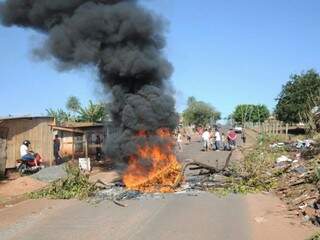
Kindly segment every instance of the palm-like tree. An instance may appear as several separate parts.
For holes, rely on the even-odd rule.
[[[85,122],[102,122],[105,118],[107,114],[106,110],[106,106],[100,103],[97,104],[93,103],[90,99],[89,104],[87,107],[80,107],[78,111],[76,112],[79,114],[78,119],[78,121]]]
[[[55,109],[47,109],[46,108],[47,116],[52,117],[54,118],[57,124],[60,124],[66,122],[73,121],[75,120],[73,116],[68,112],[65,111],[61,109],[53,110]]]

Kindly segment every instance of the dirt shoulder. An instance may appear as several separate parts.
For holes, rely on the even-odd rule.
[[[271,193],[267,194],[253,194],[247,195],[245,199],[247,206],[250,226],[251,226],[252,239],[257,240],[268,240],[272,239],[277,240],[302,240],[306,239],[316,233],[319,229],[308,222],[303,223],[302,219],[300,219],[295,215],[289,212],[286,205],[278,198]]]
[[[293,212],[289,212],[288,206],[273,193],[267,193],[263,194],[250,194],[245,197],[245,200],[247,205],[249,220],[252,229],[252,239],[257,240],[281,239],[282,240],[301,240],[306,239],[314,234],[314,233],[319,232],[319,228],[313,225],[309,222],[304,221],[301,217],[299,217]],[[246,148],[252,148],[256,143],[256,138],[258,137],[258,133],[249,129],[247,131],[247,141]]]

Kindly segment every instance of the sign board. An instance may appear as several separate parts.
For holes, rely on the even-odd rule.
[[[91,162],[90,158],[79,158],[79,168],[84,171],[91,171]]]

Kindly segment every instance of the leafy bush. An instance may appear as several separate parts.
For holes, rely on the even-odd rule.
[[[271,149],[270,144],[277,142],[281,142],[282,139],[275,136],[270,136],[262,135],[258,143],[255,148],[248,151],[244,153],[244,159],[232,165],[231,168],[232,174],[228,181],[224,190],[229,192],[236,193],[243,193],[241,194],[264,191],[269,191],[277,186],[277,177],[282,174],[282,173],[274,169],[274,165],[277,158],[286,153],[285,148],[279,148]]]
[[[93,194],[97,189],[94,184],[89,182],[89,177],[81,172],[78,167],[71,165],[67,165],[66,169],[67,177],[63,179],[60,179],[54,182],[48,187],[36,192],[30,194],[30,197],[34,199],[44,198],[57,199],[67,199],[76,198],[81,200],[87,198]]]

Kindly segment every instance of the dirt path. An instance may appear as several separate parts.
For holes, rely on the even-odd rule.
[[[266,193],[264,194],[251,194],[245,197],[246,202],[247,204],[249,220],[252,231],[252,239],[267,240],[271,239],[294,240],[306,239],[320,230],[308,222],[304,222],[303,219],[299,219],[293,212],[289,212],[286,205],[278,197],[271,193]],[[249,129],[247,132],[247,142],[244,148],[252,148],[256,143],[256,139],[258,136],[257,132]]]
[[[288,212],[287,208],[283,202],[272,194],[252,194],[247,196],[246,196],[245,200],[247,204],[249,220],[251,226],[252,232],[252,239],[265,240],[275,239],[288,240],[304,240],[311,236],[315,233],[319,231],[319,229],[313,226],[308,222],[304,224],[302,220],[292,213]]]

